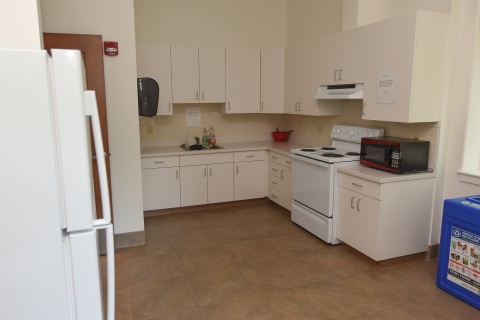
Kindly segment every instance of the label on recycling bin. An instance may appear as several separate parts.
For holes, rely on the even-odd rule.
[[[452,229],[450,247],[449,262],[447,279],[480,296],[480,236],[471,232],[453,226]]]

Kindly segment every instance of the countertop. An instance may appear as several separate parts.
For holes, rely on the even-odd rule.
[[[290,155],[292,149],[305,148],[311,147],[311,146],[294,142],[277,142],[273,141],[240,142],[230,143],[219,143],[220,146],[224,147],[224,149],[212,150],[205,150],[185,151],[178,146],[145,147],[141,148],[141,157],[169,156],[188,155],[207,154],[231,152],[262,150],[270,150],[285,155]]]
[[[353,164],[349,166],[338,167],[338,171],[378,183],[387,183],[403,181],[422,179],[434,178],[436,174],[427,172],[423,173],[407,174],[396,174],[372,168],[358,164]]]

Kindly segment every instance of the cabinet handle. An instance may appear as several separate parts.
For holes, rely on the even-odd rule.
[[[272,171],[277,172],[278,170],[274,168],[272,168]]]
[[[297,107],[298,103],[297,101],[295,104],[295,111],[298,111]]]
[[[362,114],[363,115],[365,115],[365,111],[366,103],[363,103]]]
[[[361,188],[362,186],[362,185],[354,183],[351,184],[353,185]]]
[[[206,168],[204,168],[204,177],[206,177]]]
[[[178,181],[179,175],[178,170],[176,170],[176,178]]]
[[[283,171],[285,170],[281,170],[281,179],[285,178],[283,176]]]
[[[279,157],[273,156],[272,157],[273,159],[277,159]]]
[[[261,109],[263,112],[264,109],[264,105],[263,107],[264,103],[262,101],[261,105]]]
[[[277,185],[279,183],[272,181],[272,184]]]
[[[210,168],[210,176],[212,176],[212,168]]]
[[[238,166],[236,166],[236,174],[238,174]]]
[[[357,202],[357,211],[360,211],[359,202],[360,204],[361,199],[358,199]]]
[[[202,100],[204,100],[204,91],[202,91]]]
[[[277,196],[273,194],[270,195],[274,198],[277,198]]]
[[[337,77],[336,79],[337,74],[337,70],[335,70],[334,73],[334,81],[337,81]]]
[[[351,208],[354,208],[353,202],[355,198],[355,196],[351,198]]]
[[[171,112],[171,103],[169,103],[169,112]]]
[[[342,69],[340,69],[339,72],[339,80],[342,81],[341,75],[342,71]]]
[[[286,161],[286,163],[291,164],[293,162],[289,161]]]
[[[228,102],[228,109],[230,112],[230,102]]]
[[[298,109],[298,111],[302,112],[301,111],[301,102],[299,102]]]
[[[254,155],[247,155],[249,156],[245,156],[248,158],[254,157]]]
[[[165,161],[162,161],[158,162],[154,162],[157,164],[163,164],[164,162]]]
[[[196,100],[199,100],[199,91],[196,91]]]

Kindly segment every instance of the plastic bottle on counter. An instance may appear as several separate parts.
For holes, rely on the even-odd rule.
[[[202,145],[203,147],[207,147],[209,144],[208,139],[209,141],[207,130],[206,128],[203,129],[202,140]]]
[[[211,146],[215,146],[216,145],[216,141],[215,130],[213,127],[210,127],[209,132],[209,143]]]

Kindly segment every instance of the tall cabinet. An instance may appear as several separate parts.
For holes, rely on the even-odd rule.
[[[260,113],[284,113],[284,89],[285,67],[285,48],[270,48],[270,49],[261,49],[261,106]]]
[[[136,46],[137,78],[146,77],[154,79],[158,84],[160,90],[157,115],[173,115],[172,102],[173,104],[172,95],[172,78],[170,58],[171,56],[169,45],[149,44],[137,44]]]

